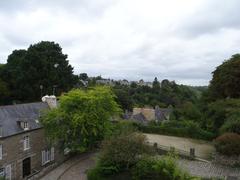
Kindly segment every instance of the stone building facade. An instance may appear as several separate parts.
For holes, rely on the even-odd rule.
[[[49,107],[53,108],[52,105],[56,105],[53,98],[47,97],[51,100],[49,105],[47,100],[44,102],[24,104],[5,106],[0,107],[0,127],[1,131],[0,138],[0,176],[4,176],[5,178],[9,180],[28,179],[37,174],[50,165],[57,164],[63,161],[65,157],[62,151],[61,151],[55,146],[48,143],[44,134],[44,130],[39,122],[39,118],[42,111],[48,109]]]

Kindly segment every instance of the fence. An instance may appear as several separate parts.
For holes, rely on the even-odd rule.
[[[148,142],[149,145],[154,147],[154,148],[157,152],[159,154],[165,154],[169,152],[173,152],[182,157],[192,159],[201,159],[201,158],[196,156],[195,151],[195,149],[194,148],[190,148],[189,151],[186,151],[172,147],[160,145],[156,143],[152,143]]]

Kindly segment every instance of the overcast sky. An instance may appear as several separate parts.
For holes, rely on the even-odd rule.
[[[147,81],[152,81],[156,76],[160,80],[167,78],[183,84],[200,85],[207,85],[211,77],[211,73],[216,67],[233,54],[240,52],[240,0],[26,0],[0,0],[0,63],[6,63],[7,56],[15,49],[26,49],[31,44],[37,43],[42,40],[54,41],[60,44],[63,49],[63,53],[68,54],[69,63],[74,67],[74,73],[86,72],[90,75],[101,75],[107,78],[137,80],[142,78]]]

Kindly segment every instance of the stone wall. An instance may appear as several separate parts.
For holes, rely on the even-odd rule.
[[[1,161],[0,159],[0,167],[5,167],[10,164],[11,164],[11,173],[12,179],[22,179],[22,161],[26,158],[31,157],[31,171],[32,173],[41,171],[44,167],[43,165],[42,167],[42,150],[46,149],[47,148],[47,144],[44,137],[44,130],[42,129],[38,129],[36,130],[27,132],[12,136],[6,138],[0,139],[0,144],[2,144],[3,148],[3,157]],[[62,161],[64,157],[63,153],[62,153],[55,147],[54,159],[55,159],[53,163],[57,163]],[[30,144],[30,149],[26,150],[23,149],[23,139],[25,135],[29,136]],[[45,165],[46,166],[50,165],[50,163]]]

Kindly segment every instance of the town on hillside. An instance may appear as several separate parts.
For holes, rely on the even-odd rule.
[[[175,0],[165,1],[127,0],[76,1],[72,0],[50,1],[39,1],[1,0],[0,5],[0,164],[0,180],[206,180],[240,180],[240,40],[239,12],[240,1],[232,0],[227,1],[185,0],[181,1]]]

